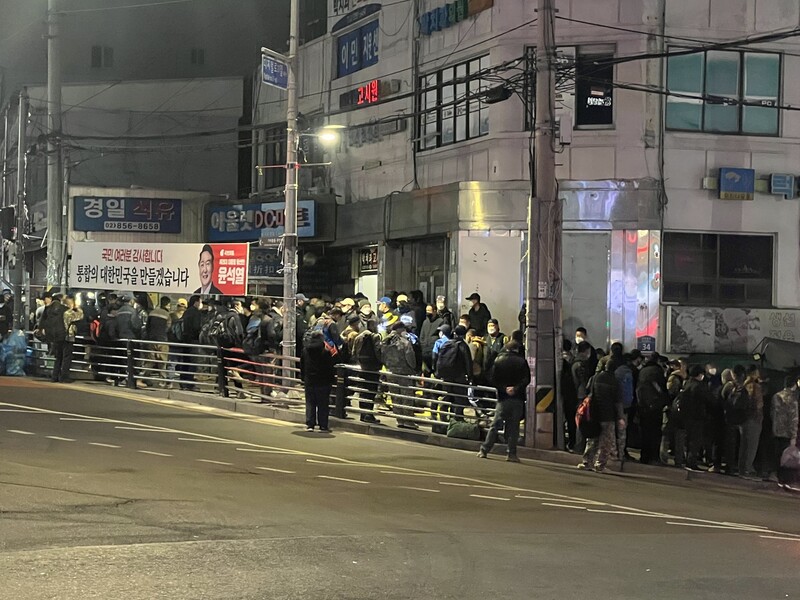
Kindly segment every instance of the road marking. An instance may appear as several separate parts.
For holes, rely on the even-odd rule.
[[[138,450],[137,452],[144,454],[157,456],[166,457],[171,457],[174,455],[169,454],[152,451],[144,450]]]
[[[275,468],[259,466],[255,468],[261,470],[262,470],[287,474],[295,474],[296,472],[294,471]]]
[[[412,472],[396,471],[386,470],[379,471],[384,474],[397,475],[411,476],[422,477],[431,477],[438,478],[442,476],[440,474],[432,473],[426,473],[420,472],[418,473]]]
[[[89,445],[98,446],[96,447],[112,448],[117,449],[121,448],[121,446],[110,444],[101,443],[93,442],[89,442]]]
[[[437,482],[441,485],[445,485],[457,487],[473,487],[468,484],[461,483],[455,482],[445,482],[439,481],[441,482]]]
[[[179,437],[178,439],[179,441],[198,442],[208,443],[223,444],[234,445],[238,443],[234,441],[222,440],[209,440],[205,439],[193,438]]]
[[[237,451],[246,452],[258,453],[279,454],[291,455],[292,454],[297,454],[297,452],[292,450],[272,450],[253,448],[236,448]]]
[[[37,413],[29,409],[0,409],[0,412],[19,413],[37,414]]]
[[[115,426],[115,429],[124,430],[137,431],[148,432],[171,433],[176,433],[168,429],[155,427],[143,426],[134,427],[128,426]]]
[[[424,488],[409,486],[398,486],[399,488],[404,489],[426,492],[435,493],[439,493],[442,491],[440,490],[434,489]]]
[[[54,436],[48,435],[49,436],[44,436],[48,439],[59,441],[73,442],[76,441],[75,439],[62,437],[58,436]]]
[[[80,418],[68,417],[60,417],[59,420],[64,421],[88,422],[107,423],[114,422],[107,419],[94,417],[84,417]]]
[[[340,466],[344,464],[345,463],[340,462],[330,461],[325,461],[314,459],[308,458],[307,457],[306,462],[310,463],[327,465]]]
[[[731,531],[750,531],[763,532],[763,530],[757,529],[747,529],[739,527],[734,527],[722,525],[718,525],[699,523],[692,523],[671,521],[667,521],[666,524],[670,525],[674,525],[692,527],[702,528],[723,529]]]
[[[790,541],[800,542],[800,538],[789,537],[773,536],[769,536],[761,535],[760,538],[767,539]]]
[[[548,506],[562,508],[566,508],[582,510],[586,510],[586,506],[580,506],[561,504],[542,502],[543,507],[544,506]]]
[[[351,479],[337,477],[324,475],[319,475],[316,477],[331,480],[341,481],[351,483],[364,484],[368,484],[371,482],[366,481]]]
[[[7,432],[14,433],[22,435],[36,435],[35,433],[21,430],[9,429],[7,429]]]
[[[594,505],[601,506],[605,505],[604,503],[588,500],[577,499],[571,500],[573,499],[568,500],[564,499],[563,502],[572,502],[578,504]],[[516,498],[536,500],[545,501],[552,501],[556,499],[552,497],[539,496],[519,495],[515,495]]]
[[[491,496],[475,494],[470,494],[470,497],[478,498],[482,499],[486,499],[502,501],[510,501],[510,498],[500,497]]]
[[[226,462],[213,460],[209,459],[196,459],[197,462],[201,462],[226,466],[233,466],[233,463]]]
[[[616,510],[595,509],[591,508],[587,508],[587,512],[609,514],[614,514],[632,516],[655,518],[665,518],[660,515],[656,514],[651,514],[640,512],[635,512]]]

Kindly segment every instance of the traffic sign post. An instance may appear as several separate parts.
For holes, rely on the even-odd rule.
[[[269,53],[265,52],[266,49],[262,48],[262,82],[284,90],[288,90],[289,68],[287,59],[275,53]]]

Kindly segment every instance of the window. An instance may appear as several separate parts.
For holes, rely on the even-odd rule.
[[[205,50],[202,48],[191,48],[191,64],[200,66],[205,64]]]
[[[613,54],[596,54],[594,55],[579,55],[576,60],[575,69],[575,125],[579,127],[604,127],[613,126],[613,93],[614,65],[607,62],[613,59]]]
[[[113,48],[111,47],[95,45],[91,49],[91,68],[108,68],[113,67],[114,57]]]
[[[670,94],[667,98],[666,125],[668,129],[722,133],[773,136],[777,136],[779,132],[779,104],[781,69],[781,58],[780,54],[731,51],[706,51],[668,58],[667,86]],[[755,103],[755,106],[739,104],[742,102]]]
[[[773,253],[773,237],[768,235],[743,235],[664,232],[664,240],[662,301],[667,302],[722,306],[770,307],[772,303]]]
[[[337,77],[342,77],[361,70],[378,63],[379,54],[379,21],[376,19],[358,28],[343,34],[337,37]]]
[[[479,74],[489,68],[489,55],[464,62],[421,77],[419,83],[418,150],[424,150],[448,145],[489,134],[488,108],[478,96],[489,87]]]

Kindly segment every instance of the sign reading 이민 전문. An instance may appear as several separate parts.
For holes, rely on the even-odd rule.
[[[77,242],[73,246],[70,264],[70,288],[105,289],[183,294],[246,295],[248,266],[248,244],[231,243],[209,244],[196,243],[168,244]]]

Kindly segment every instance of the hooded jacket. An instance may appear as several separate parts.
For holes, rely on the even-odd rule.
[[[429,359],[432,355],[434,346],[439,336],[438,328],[445,323],[440,314],[434,314],[431,318],[427,316],[422,323],[419,339],[423,356]]]
[[[478,303],[477,308],[474,307],[470,309],[468,313],[471,327],[475,330],[478,335],[482,337],[487,334],[487,326],[490,319],[492,318],[491,313],[486,305],[482,303]]]
[[[320,332],[313,332],[305,340],[301,357],[301,372],[303,381],[306,386],[312,387],[329,386],[334,384],[336,379],[336,372],[335,368],[336,358],[325,347],[324,335]]]
[[[410,340],[404,335],[394,330],[381,344],[379,356],[383,364],[391,373],[399,375],[413,375],[416,373],[417,361],[413,346]]]
[[[518,345],[510,344],[505,347],[496,358],[492,374],[492,384],[498,391],[498,398],[502,400],[510,397],[524,400],[524,391],[530,383],[531,375],[529,366]],[[506,391],[506,387],[515,387],[514,394],[509,396]]]

